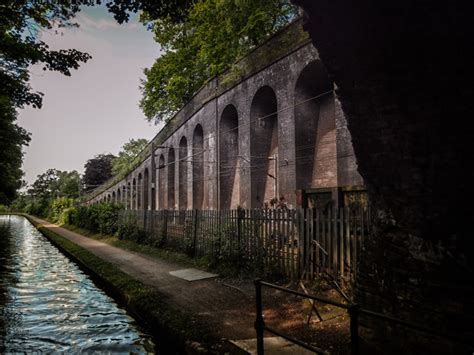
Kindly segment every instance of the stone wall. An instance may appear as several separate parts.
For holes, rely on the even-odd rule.
[[[466,2],[396,1],[316,1],[294,0],[306,10],[306,27],[331,78],[335,83],[352,139],[359,170],[368,188],[370,198],[379,212],[375,214],[376,227],[364,246],[357,283],[357,299],[363,307],[414,322],[447,334],[454,334],[471,343],[473,338],[474,298],[473,256],[470,229],[472,190],[473,171],[469,161],[473,131],[469,122],[472,116],[472,86],[469,80],[472,64],[469,48],[472,41],[471,11]],[[437,337],[430,337],[364,317],[365,330],[362,334],[368,342],[386,353],[463,353],[468,349]]]
[[[292,207],[297,207],[296,190],[334,188],[333,200],[338,203],[338,186],[363,185],[351,147],[351,138],[330,80],[316,50],[302,30],[302,21],[297,21],[235,64],[237,72],[229,72],[208,81],[194,97],[157,135],[142,154],[142,159],[126,176],[113,179],[88,198],[90,203],[99,201],[130,185],[132,198],[127,201],[126,206],[133,209],[178,209],[252,208],[269,205],[272,199],[282,199]],[[233,116],[232,127],[228,123],[230,112]],[[145,179],[146,170],[151,178]],[[150,156],[153,150],[154,161]]]

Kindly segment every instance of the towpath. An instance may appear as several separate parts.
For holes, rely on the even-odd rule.
[[[89,238],[36,217],[30,216],[37,223],[89,251],[101,259],[111,263],[127,274],[145,284],[156,288],[166,300],[197,318],[198,322],[207,325],[213,330],[214,336],[232,341],[240,347],[254,354],[256,349],[254,324],[255,318],[255,302],[253,282],[249,281],[239,281],[238,286],[225,282],[219,278],[211,278],[193,281],[188,281],[170,274],[170,272],[182,270],[187,268],[177,263],[152,257],[135,252],[119,248],[97,240]],[[285,300],[273,293],[268,293],[265,297],[265,318],[270,324],[274,323],[288,329],[293,328],[296,318],[307,317],[302,312],[295,309],[295,298]],[[265,340],[265,354],[310,354],[307,350],[274,336]],[[324,331],[321,336],[325,336]],[[282,323],[285,317],[286,321]]]
[[[255,318],[255,300],[248,287],[238,289],[225,285],[218,279],[214,278],[195,281],[191,282],[171,275],[170,272],[185,269],[182,265],[172,262],[149,257],[149,256],[115,247],[103,242],[86,237],[36,217],[31,217],[45,227],[87,250],[100,258],[113,264],[129,275],[145,284],[156,288],[170,301],[185,311],[191,312],[207,323],[217,332],[220,337],[228,339],[246,339],[255,337],[255,331],[253,325]]]

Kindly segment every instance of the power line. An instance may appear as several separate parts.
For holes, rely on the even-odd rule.
[[[279,113],[306,103],[313,100],[316,100],[322,97],[333,93],[335,90],[330,90],[304,100],[275,111],[256,118],[255,119],[257,122],[276,115]],[[202,151],[195,154],[178,159],[178,162],[189,162],[184,160],[194,156],[203,154],[209,150],[205,148],[201,148],[193,147],[192,145],[188,147],[187,139],[186,136],[182,136],[186,139],[186,147],[178,146],[179,147],[165,146],[161,145],[153,148],[158,149],[165,149],[180,150],[185,149],[198,150]],[[202,140],[209,140],[218,134],[220,135],[224,135],[228,134],[241,127],[254,123],[251,118],[248,122],[239,124],[232,128],[226,131],[212,132],[207,135],[208,136],[203,136]],[[160,165],[157,169],[162,169],[167,166],[176,163],[176,159],[171,162],[169,162],[164,165]],[[133,159],[134,160],[141,156],[144,151],[143,149],[141,152],[136,155]],[[164,158],[164,154],[160,154],[158,159]],[[151,155],[152,160],[154,158],[156,153]],[[139,163],[142,164],[148,157]],[[132,170],[126,174],[128,175],[133,172]],[[218,162],[214,160],[213,164],[217,164]],[[122,182],[118,182],[116,185],[120,184]],[[299,149],[303,149],[300,146]],[[182,137],[180,141],[181,143]]]

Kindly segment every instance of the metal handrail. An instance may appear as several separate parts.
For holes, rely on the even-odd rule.
[[[358,354],[358,316],[359,306],[355,304],[345,304],[324,298],[303,293],[256,279],[254,282],[256,289],[256,316],[255,327],[257,335],[257,355],[264,355],[264,331],[267,331],[290,341],[318,354],[327,354],[329,353],[320,348],[305,343],[265,325],[262,312],[263,310],[261,288],[264,286],[299,296],[342,308],[347,310],[350,318],[351,348],[351,353],[354,355]]]
[[[303,293],[257,279],[254,281],[256,289],[256,308],[257,314],[256,316],[255,327],[257,335],[257,355],[264,355],[264,331],[267,331],[290,341],[316,353],[321,354],[327,354],[324,350],[310,345],[282,333],[265,325],[263,318],[262,294],[261,290],[263,285],[264,286],[309,299],[339,307],[347,310],[349,315],[350,321],[351,347],[351,354],[358,354],[359,350],[358,321],[359,315],[364,315],[405,326],[414,330],[422,332],[429,335],[434,335],[469,347],[474,351],[474,344],[460,337],[450,334],[445,334],[435,330],[424,327],[420,325],[372,311],[360,308],[358,304],[353,303],[345,304],[320,297]]]

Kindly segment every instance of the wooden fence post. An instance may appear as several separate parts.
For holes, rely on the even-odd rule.
[[[304,217],[305,209],[298,209],[297,212],[296,217],[298,237],[298,256],[299,260],[297,274],[300,279],[304,277],[305,261],[305,256],[306,250],[304,240],[304,233],[305,229],[304,224]]]
[[[168,232],[167,228],[168,220],[168,210],[163,210],[163,219],[164,219],[163,223],[161,239],[161,244],[164,245],[166,244],[167,240]]]
[[[196,254],[197,236],[198,217],[198,213],[199,211],[200,210],[196,209],[193,214],[193,239],[192,254],[193,258]]]
[[[241,245],[242,235],[242,222],[245,215],[245,211],[239,206],[237,210],[237,240],[238,246],[237,248],[239,261],[242,257],[242,249]]]

